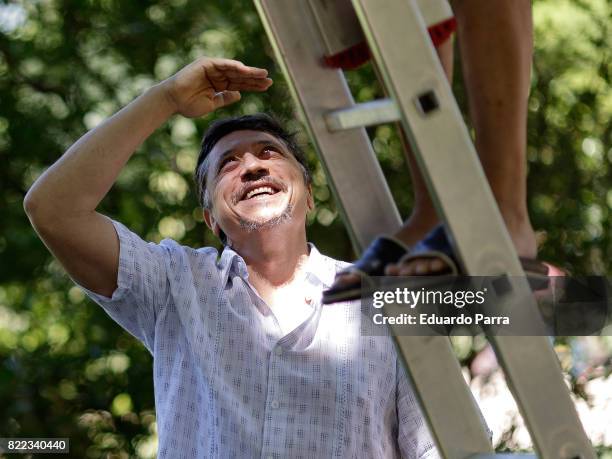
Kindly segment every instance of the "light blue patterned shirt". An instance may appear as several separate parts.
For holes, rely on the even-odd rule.
[[[319,301],[322,290],[330,286],[337,271],[347,265],[322,255],[311,245],[303,289],[314,298],[308,318],[287,335],[283,333],[272,311],[250,285],[245,261],[229,247],[220,256],[215,248],[192,249],[166,239],[160,244],[146,243],[120,223],[114,222],[120,241],[118,286],[111,299],[86,291],[119,324],[143,343],[154,357],[154,382],[159,441],[158,457],[163,458],[382,458],[429,458],[438,456],[410,386],[401,368],[391,339],[387,336],[363,336],[360,327],[361,313],[358,301],[322,306]]]

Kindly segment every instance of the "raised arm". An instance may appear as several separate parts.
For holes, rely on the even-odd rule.
[[[200,58],[184,68],[172,77],[154,86],[100,125],[83,136],[65,152],[63,156],[38,178],[25,196],[24,207],[31,222],[43,242],[61,263],[72,278],[85,287],[99,294],[110,296],[116,288],[119,257],[119,241],[110,219],[94,210],[110,189],[123,167],[137,148],[148,136],[171,116],[177,113],[189,117],[199,117],[239,100],[241,91],[265,91],[272,82],[267,76],[267,70],[246,66],[240,62],[226,59]]]

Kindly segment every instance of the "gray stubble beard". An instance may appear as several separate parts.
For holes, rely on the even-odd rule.
[[[280,225],[289,221],[293,218],[293,209],[294,207],[292,203],[288,203],[287,205],[281,214],[268,220],[260,222],[258,221],[241,218],[239,222],[241,228],[249,233],[272,228]]]

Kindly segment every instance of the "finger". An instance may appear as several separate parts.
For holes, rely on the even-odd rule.
[[[256,80],[252,79],[234,80],[209,79],[209,81],[213,89],[217,92],[228,90],[237,91],[247,90],[250,91],[262,91],[268,89],[272,83],[272,79],[267,79]]]
[[[213,102],[216,109],[229,105],[238,101],[241,97],[240,91],[222,91],[215,94],[213,98]]]
[[[242,90],[251,91],[265,91],[272,85],[273,81],[269,78],[261,80],[253,80],[233,81],[229,81],[227,84],[226,90],[233,90],[244,91]]]
[[[241,77],[237,77],[233,78],[229,78],[224,80],[219,81],[225,81],[229,84],[243,84],[264,85],[268,85],[272,84],[273,80],[267,77],[263,78]]]
[[[267,70],[263,69],[253,68],[223,68],[215,67],[206,72],[208,75],[212,77],[242,78],[246,77],[251,78],[266,78],[268,74]]]
[[[220,75],[222,74],[228,77],[241,76],[247,76],[263,78],[267,76],[268,71],[265,69],[247,66],[239,61],[227,59],[211,59],[204,64],[208,75],[213,76]]]
[[[256,67],[248,66],[238,61],[229,60],[216,65],[217,68],[225,73],[229,74],[244,75],[249,75],[255,77],[266,77],[268,73],[267,69],[260,68]]]
[[[218,90],[227,90],[225,89],[234,90],[229,88],[248,87],[268,87],[274,82],[269,78],[243,78],[221,78],[217,79],[213,78],[209,79],[212,85],[219,88]]]

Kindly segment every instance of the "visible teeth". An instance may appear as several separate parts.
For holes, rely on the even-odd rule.
[[[249,199],[253,196],[260,193],[266,193],[273,194],[274,190],[270,187],[259,187],[248,192],[245,198]]]

